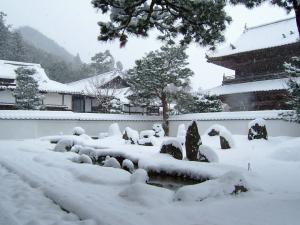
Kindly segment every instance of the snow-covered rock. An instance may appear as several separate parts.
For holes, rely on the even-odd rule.
[[[138,131],[135,130],[130,128],[131,127],[126,127],[123,135],[123,139],[127,140],[126,141],[126,143],[134,144],[138,144],[137,143],[139,139],[139,135]]]
[[[107,156],[103,164],[104,167],[110,167],[117,168],[121,168],[121,166],[117,159],[116,158]]]
[[[108,137],[108,133],[106,132],[100,132],[98,135],[99,140],[100,139],[103,139],[107,137]]]
[[[222,149],[227,149],[235,147],[235,143],[232,135],[231,132],[224,127],[225,128],[221,129],[219,134],[220,138],[220,144]]]
[[[253,121],[249,122],[248,127],[249,131],[248,132],[248,140],[259,139],[263,139],[267,140],[268,139],[268,135],[266,127],[266,122],[265,120],[261,118],[256,118],[258,119],[252,120]]]
[[[78,163],[80,163],[93,164],[92,159],[87,155],[84,154],[80,155],[76,157],[73,158],[72,161]]]
[[[78,136],[83,135],[81,134],[85,134],[85,130],[81,127],[74,127],[72,131],[72,134]]]
[[[154,136],[155,135],[155,131],[153,130],[144,130],[140,132],[140,136],[141,140],[143,138],[149,138]]]
[[[130,182],[131,184],[138,183],[146,183],[149,179],[149,177],[147,171],[143,169],[137,169],[130,177]]]
[[[198,159],[198,155],[199,147],[202,143],[201,138],[199,133],[198,128],[196,121],[192,121],[187,130],[186,137],[185,145],[186,151],[186,156],[188,160],[193,161],[197,161]]]
[[[155,123],[154,125],[153,123],[152,129],[153,129],[155,133],[155,137],[164,137],[165,133],[163,127],[162,128],[162,124],[159,123]]]
[[[56,145],[54,149],[54,151],[59,152],[61,152],[70,151],[74,144],[75,144],[74,139],[69,137],[65,137],[65,138],[60,139]]]
[[[128,159],[124,159],[122,163],[122,168],[128,171],[129,172],[133,172],[134,170],[134,165],[132,161]]]
[[[182,201],[186,202],[191,201],[201,201],[207,198],[218,197],[225,196],[223,195],[237,194],[241,192],[245,192],[249,190],[249,186],[244,177],[240,173],[231,171],[225,174],[221,177],[217,179],[213,180],[209,180],[205,182],[194,185],[190,185],[182,187],[175,193],[174,199],[178,201]]]
[[[227,129],[223,126],[218,124],[215,124],[211,126],[206,130],[205,134],[209,135],[210,136],[215,136],[219,135],[221,130],[225,130]]]
[[[119,127],[118,123],[114,123],[110,125],[108,131],[108,136],[120,136],[121,138],[122,134]]]
[[[205,160],[206,158],[208,162],[219,162],[219,160],[218,156],[212,148],[208,146],[204,145],[200,145],[199,150],[199,156],[198,154],[199,161],[201,161],[201,157],[205,157]]]
[[[158,142],[154,136],[152,136],[148,138],[142,138],[138,140],[138,144],[140,145],[149,146],[155,146],[159,143]]]
[[[174,139],[170,139],[163,141],[163,142],[160,149],[160,153],[163,153],[168,154],[175,158],[175,159],[182,160],[183,158],[183,152],[181,143],[177,140],[173,138]]]

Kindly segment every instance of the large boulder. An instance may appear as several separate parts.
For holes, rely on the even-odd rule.
[[[85,134],[85,130],[81,127],[74,127],[72,131],[72,134],[78,136]]]
[[[198,161],[203,162],[218,162],[219,160],[218,156],[215,152],[211,147],[205,145],[201,145],[199,148],[198,157]]]
[[[131,173],[134,171],[134,165],[132,161],[128,159],[124,159],[122,163],[122,169],[123,169]]]
[[[233,148],[235,144],[233,138],[232,133],[231,135],[230,131],[225,128],[219,131],[221,132],[219,134],[220,138],[220,143],[221,149],[228,149]]]
[[[183,158],[182,150],[182,146],[180,142],[175,139],[168,139],[170,140],[166,140],[162,143],[160,153],[168,154],[175,158],[175,159],[182,160]]]
[[[186,155],[188,160],[193,161],[198,161],[198,155],[199,147],[202,143],[200,135],[198,129],[196,121],[193,121],[189,127],[188,127],[186,135],[185,148],[186,146]]]
[[[225,129],[225,130],[227,129],[223,126],[218,124],[213,124],[215,125],[210,126],[205,133],[209,136],[217,136],[219,135],[221,130]]]
[[[60,139],[56,145],[54,149],[54,151],[59,152],[61,152],[70,151],[71,149],[75,144],[75,143],[74,139],[70,137],[71,138],[67,137],[63,137],[65,138]]]
[[[151,130],[145,130],[140,132],[140,140],[139,138],[138,143],[139,145],[150,146],[154,146],[156,141],[155,138],[155,131]]]
[[[126,127],[124,132],[123,135],[123,139],[126,140],[126,143],[134,144],[138,144],[137,143],[139,139],[139,135],[138,131],[134,130],[129,127]]]
[[[268,135],[266,127],[266,123],[264,119],[258,118],[249,123],[248,128],[249,128],[248,135],[248,140],[260,139],[264,139],[266,140],[268,139]]]
[[[158,137],[163,137],[165,136],[165,132],[162,126],[162,124],[156,123],[154,124],[153,124],[152,128],[155,133],[154,136],[160,138]]]
[[[122,134],[119,127],[118,123],[114,123],[110,125],[108,131],[108,136],[117,136],[122,137]]]

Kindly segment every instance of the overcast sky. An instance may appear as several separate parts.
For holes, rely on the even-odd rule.
[[[120,49],[118,41],[108,43],[98,42],[97,37],[99,30],[97,23],[103,16],[92,7],[89,0],[0,0],[0,10],[7,14],[7,22],[15,28],[27,25],[39,30],[41,32],[58,43],[74,55],[79,53],[83,61],[88,62],[93,55],[99,51],[110,50],[114,57],[122,62],[125,69],[132,67],[135,60],[142,57],[145,53],[159,48],[162,43],[156,40],[153,35],[146,39],[131,38],[125,48]],[[233,20],[225,32],[226,39],[226,43],[233,43],[243,31],[246,23],[248,27],[284,18],[293,16],[294,12],[287,14],[286,11],[278,7],[272,6],[267,3],[250,11],[243,6],[227,7],[226,10]],[[200,87],[204,89],[220,85],[224,74],[233,76],[234,72],[226,69],[206,62],[205,55],[206,50],[192,43],[188,50],[190,68],[194,71],[195,75],[192,79],[192,85],[195,90]]]

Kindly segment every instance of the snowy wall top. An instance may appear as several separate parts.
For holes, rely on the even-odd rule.
[[[290,44],[300,41],[299,40],[297,28],[296,21],[295,17],[289,18],[257,26],[246,28],[243,33],[234,44],[231,44],[224,48],[217,49],[216,51],[208,53],[208,56],[212,58],[216,57],[220,57],[239,53],[279,46]]]
[[[40,111],[18,110],[0,110],[0,119],[41,120],[72,120],[101,121],[162,121],[162,117],[158,116],[127,115],[121,114],[109,114],[87,113],[76,113],[68,111]],[[204,113],[188,114],[182,115],[170,116],[169,121],[182,121],[201,120],[205,121],[210,120],[252,120],[257,118],[270,119],[281,119],[279,114],[288,111],[282,110],[271,110],[267,111],[251,111],[229,112]]]
[[[278,79],[259,81],[242,83],[234,84],[223,85],[215,87],[210,89],[204,90],[205,93],[208,93],[214,95],[224,95],[240,93],[254,92],[263,91],[280,90],[284,90],[288,88],[287,81],[288,83],[289,78],[286,78],[282,79]],[[300,77],[296,77],[298,78],[293,78],[294,80],[300,84]]]
[[[8,61],[4,60],[0,60],[0,78],[5,79],[11,79],[15,80],[17,75],[14,71],[19,67],[23,67],[36,70],[36,73],[33,75],[34,79],[38,82],[40,91],[59,93],[68,93],[72,94],[73,93],[75,94],[80,92],[75,89],[75,90],[67,85],[49,79],[44,70],[41,66],[40,64],[26,63],[22,62]]]

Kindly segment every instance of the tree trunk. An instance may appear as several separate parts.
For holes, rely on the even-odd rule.
[[[300,37],[300,3],[299,5],[297,0],[293,0],[293,7],[295,12],[296,18],[296,22],[298,30],[298,37]]]
[[[169,123],[168,119],[169,117],[168,110],[168,106],[166,94],[163,94],[161,99],[163,110],[163,128],[165,132],[165,135],[168,136],[169,136]]]

